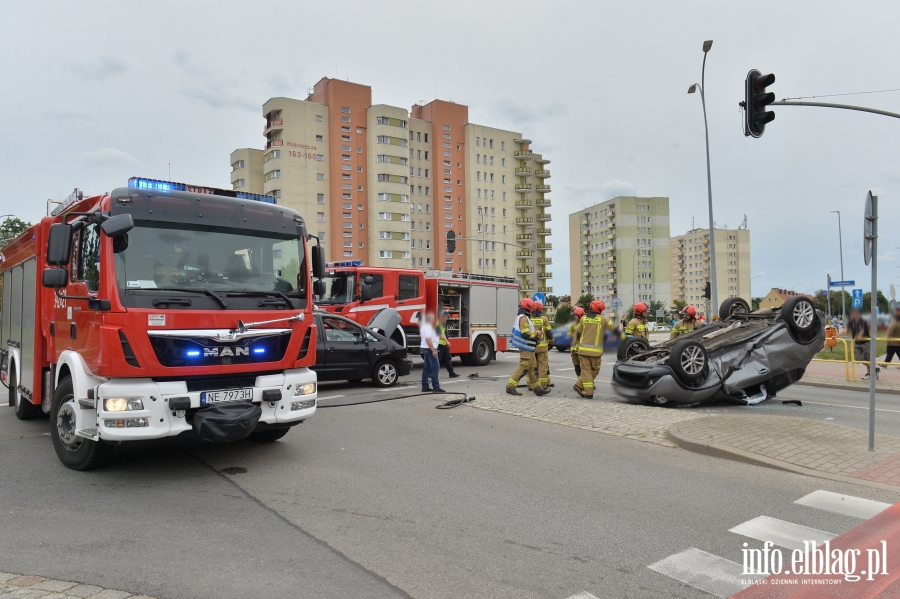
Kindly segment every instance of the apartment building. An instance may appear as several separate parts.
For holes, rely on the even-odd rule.
[[[570,287],[573,299],[587,292],[609,305],[614,297],[621,300],[625,311],[637,301],[662,301],[669,305],[672,300],[670,253],[669,199],[665,197],[648,197],[620,196],[569,215],[570,252]]]
[[[706,309],[706,300],[703,296],[706,283],[710,281],[709,229],[693,229],[685,234],[671,238],[673,299],[679,299]],[[715,247],[717,267],[717,290],[719,303],[729,297],[740,297],[751,303],[750,272],[750,234],[747,228],[739,229],[715,229]],[[717,314],[718,306],[710,306],[710,313]]]
[[[309,229],[324,243],[328,261],[361,260],[368,265],[443,270],[519,278],[524,291],[553,292],[549,285],[550,213],[548,160],[532,151],[531,141],[519,133],[470,123],[466,105],[439,100],[406,108],[373,104],[371,87],[325,77],[313,86],[307,99],[273,98],[263,105],[265,148],[242,148],[231,153],[232,187],[275,196],[277,203],[296,209],[307,218]],[[446,252],[449,232],[458,239],[454,253]]]

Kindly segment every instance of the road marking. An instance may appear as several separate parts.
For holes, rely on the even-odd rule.
[[[799,499],[794,503],[863,519],[869,519],[891,506],[891,504],[821,490],[817,490]]]
[[[554,369],[557,371],[564,371],[575,370],[574,366],[569,368],[562,368]]]
[[[345,395],[341,394],[339,395],[319,396],[318,398],[319,400],[328,399],[332,399],[345,397]]]
[[[790,549],[804,549],[804,541],[815,541],[817,545],[838,536],[835,534],[765,516],[758,516],[729,530],[731,532],[762,541],[770,541],[776,545]]]
[[[869,410],[869,406],[852,406],[840,404],[836,404],[826,403],[804,400],[802,400],[803,402],[816,405],[820,405],[832,407],[839,407],[855,409]],[[900,413],[900,410],[890,410],[886,409],[876,408],[876,411],[895,413]]]
[[[752,577],[742,574],[743,570],[742,565],[695,548],[692,548],[668,557],[649,566],[650,569],[722,598],[730,597],[747,587],[742,581],[754,581],[763,577]]]
[[[569,599],[598,599],[597,597],[587,592],[581,592],[566,598]]]

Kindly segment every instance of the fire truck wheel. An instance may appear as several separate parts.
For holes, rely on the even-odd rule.
[[[17,379],[14,369],[16,365],[10,364],[9,391],[15,407],[15,413],[18,419],[23,420],[35,419],[41,415],[41,406],[33,404],[22,396],[18,391]]]
[[[490,363],[493,353],[493,347],[490,337],[483,335],[476,338],[470,359],[474,366],[485,366]]]
[[[278,429],[272,429],[251,433],[248,437],[249,440],[261,443],[268,443],[277,441],[286,435],[291,429],[289,428],[280,428]]]
[[[396,365],[393,361],[385,359],[377,363],[373,370],[372,381],[375,386],[384,388],[393,386],[398,381],[398,371]]]
[[[62,463],[67,467],[74,470],[83,471],[95,468],[106,462],[112,454],[112,447],[101,441],[94,441],[75,435],[75,420],[74,393],[71,378],[67,377],[61,380],[54,393],[50,410],[51,438],[57,455]]]

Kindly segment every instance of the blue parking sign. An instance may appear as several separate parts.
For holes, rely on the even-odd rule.
[[[852,307],[855,309],[861,309],[863,306],[863,289],[852,289]]]

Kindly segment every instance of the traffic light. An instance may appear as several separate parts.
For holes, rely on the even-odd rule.
[[[446,250],[447,254],[451,254],[455,253],[456,249],[456,234],[451,230],[447,232],[447,241]]]
[[[748,73],[745,83],[745,98],[744,102],[745,116],[744,128],[745,136],[751,136],[757,139],[763,135],[766,124],[775,119],[775,113],[766,110],[766,106],[775,101],[775,94],[771,92],[766,92],[766,88],[774,83],[775,75],[770,73],[765,75],[754,69]]]
[[[711,286],[710,282],[706,282],[705,285],[703,296],[706,299],[711,299]]]

